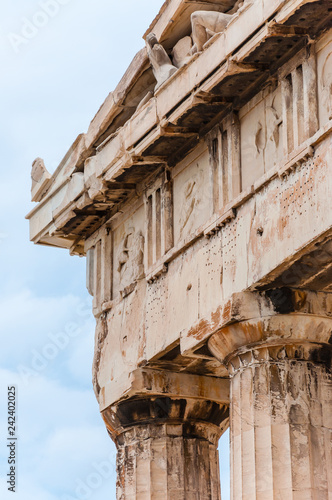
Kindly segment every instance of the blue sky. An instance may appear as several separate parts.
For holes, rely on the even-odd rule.
[[[28,222],[24,218],[33,206],[30,202],[30,173],[32,161],[38,156],[42,157],[49,171],[53,172],[77,135],[87,130],[90,121],[109,92],[114,89],[135,54],[144,44],[142,36],[162,4],[162,0],[94,0],[18,0],[3,2],[0,26],[0,47],[1,77],[0,81],[1,143],[0,251],[1,263],[0,314],[1,321],[0,386],[0,497],[5,500],[14,498],[7,490],[6,475],[8,471],[6,442],[7,430],[6,412],[7,386],[16,383],[18,392],[18,437],[17,492],[14,500],[94,500],[115,499],[115,448],[107,434],[99,414],[91,383],[91,371],[94,337],[94,319],[91,314],[91,298],[85,290],[85,259],[69,256],[68,251],[37,246],[29,242]],[[224,486],[223,500],[229,500],[228,488]],[[222,462],[227,472],[227,460],[222,458]],[[227,435],[224,446],[227,450]]]

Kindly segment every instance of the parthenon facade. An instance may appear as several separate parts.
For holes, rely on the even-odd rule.
[[[32,200],[38,203],[28,216],[32,242],[69,249],[72,255],[86,256],[88,289],[92,296],[96,322],[93,386],[106,427],[117,448],[117,500],[220,500],[218,440],[230,426],[231,500],[332,500],[332,387],[331,364],[332,342],[332,2],[327,0],[167,0],[144,35],[147,46],[136,55],[115,90],[111,92],[91,122],[87,133],[79,135],[52,176],[40,158],[34,161],[32,171]]]

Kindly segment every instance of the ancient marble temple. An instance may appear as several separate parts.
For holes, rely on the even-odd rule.
[[[332,339],[332,130],[332,1],[322,0],[167,0],[145,34],[146,47],[137,53],[116,89],[111,92],[93,119],[86,134],[79,135],[52,176],[38,157],[32,168],[32,200],[38,203],[29,215],[32,242],[68,249],[72,255],[86,256],[88,289],[93,297],[93,311],[96,322],[93,386],[105,424],[117,447],[117,500],[220,500],[218,439],[230,426],[231,500],[332,500],[332,390],[331,367]]]

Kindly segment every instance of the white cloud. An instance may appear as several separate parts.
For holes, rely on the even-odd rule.
[[[92,368],[94,345],[94,340],[95,320],[92,318],[85,323],[82,335],[80,336],[80,340],[72,351],[67,361],[68,369],[76,382],[81,384],[82,382],[88,386],[91,385],[92,375]]]
[[[5,342],[0,352],[0,359],[8,365],[17,367],[22,366],[39,371],[38,366],[44,371],[43,364],[51,365],[58,355],[65,355],[66,351],[72,351],[75,346],[85,334],[93,336],[91,324],[90,299],[82,298],[72,295],[53,297],[38,297],[29,290],[23,289],[16,294],[8,296],[0,296],[0,314],[3,332],[10,341]],[[86,327],[87,322],[89,326],[89,332]]]
[[[94,468],[92,464],[96,464],[105,459],[109,460],[109,456],[112,451],[112,476],[114,480],[116,476],[115,469],[115,458],[114,447],[106,431],[103,427],[101,420],[99,425],[74,425],[74,421],[70,427],[60,427],[53,432],[46,441],[44,446],[40,453],[41,459],[37,470],[36,479],[39,484],[46,484],[53,489],[61,484],[61,488],[69,490],[73,488],[76,478],[87,476]],[[66,456],[66,460],[62,459]]]
[[[8,485],[5,478],[0,477],[0,486],[1,496],[2,500],[13,500],[14,497],[17,500],[59,500],[55,495],[49,492],[45,489],[33,483],[31,476],[23,473],[19,480],[14,494],[7,489]]]
[[[81,390],[69,387],[56,381],[48,379],[42,376],[32,378],[30,384],[25,386],[22,382],[18,374],[11,370],[0,370],[0,380],[3,394],[0,403],[5,409],[6,395],[4,392],[7,385],[17,385],[17,397],[20,440],[26,445],[33,443],[39,437],[45,436],[61,427],[68,427],[69,424],[75,426],[83,424],[87,422],[90,424],[101,423],[97,404],[92,390],[88,389]]]
[[[78,485],[93,473],[97,474],[99,465],[106,460],[109,464],[107,477],[102,479],[101,486],[110,488],[115,482],[115,448],[98,413],[98,406],[92,391],[71,389],[41,376],[26,387],[22,386],[16,373],[7,370],[0,370],[0,386],[4,388],[15,383],[17,387],[17,482],[19,493],[18,499],[26,500],[35,494],[34,500],[53,499],[52,492],[74,494]],[[7,424],[5,412],[6,390],[2,389],[1,398],[1,413],[0,428],[2,438],[0,444],[0,460],[3,465],[7,462],[7,450],[5,444],[7,433]]]

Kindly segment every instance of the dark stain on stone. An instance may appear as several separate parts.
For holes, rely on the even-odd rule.
[[[137,398],[121,402],[117,407],[116,412],[117,428],[125,427],[150,423],[162,423],[167,421],[175,423],[179,422],[183,423],[208,422],[217,426],[229,418],[229,406],[208,400],[202,400],[197,402],[197,404],[188,407],[188,402],[185,398],[174,399],[167,397],[158,397],[154,398]]]
[[[281,399],[284,399],[285,395],[285,388],[282,381],[279,371],[279,367],[277,365],[273,364],[272,363],[270,370],[270,382],[271,392],[279,395]]]
[[[210,351],[207,344],[205,344],[199,348],[198,349],[194,351],[196,355],[200,355],[208,357],[214,359],[213,356]]]
[[[167,397],[165,398],[157,398],[155,399],[153,407],[154,413],[155,418],[159,419],[167,418],[170,413],[171,408],[172,404],[171,399]]]
[[[298,390],[295,383],[294,385],[294,381],[293,378],[291,371],[288,371],[287,374],[286,379],[287,391],[291,396],[294,399],[296,399],[298,394]]]
[[[291,423],[297,425],[305,424],[307,420],[307,416],[304,412],[302,407],[298,404],[293,404],[290,408],[289,418]]]
[[[294,307],[292,290],[283,286],[282,288],[270,289],[265,292],[266,295],[272,303],[275,311],[280,314],[286,314],[294,312]]]
[[[268,289],[277,288],[284,286],[302,288],[310,278],[310,289],[320,291],[330,284],[332,272],[329,266],[332,255],[332,240],[328,239],[327,241],[319,244],[319,248],[314,250],[311,252],[306,254],[292,264],[280,275],[271,282],[258,287],[257,288],[258,290],[263,291]]]
[[[332,350],[330,346],[326,344],[318,348],[313,350],[310,354],[310,361],[312,361],[316,363],[320,363],[324,364],[327,368],[329,370],[331,370],[332,362]]]
[[[158,359],[163,360],[172,361],[181,355],[180,345],[178,345],[165,354],[160,358]]]
[[[219,426],[223,421],[229,418],[229,406],[227,405],[221,405],[214,402],[213,402],[209,417],[209,421],[214,424]]]

